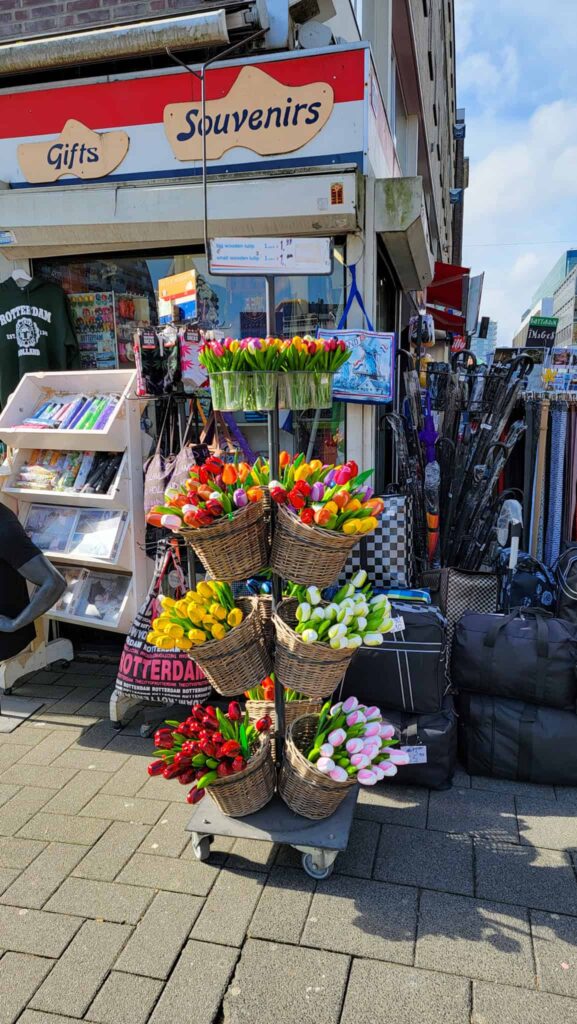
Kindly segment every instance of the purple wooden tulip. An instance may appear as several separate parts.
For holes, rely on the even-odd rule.
[[[356,697],[352,696],[345,700],[342,705],[342,709],[343,713],[347,714],[353,711],[359,707],[359,703]]]
[[[371,770],[365,768],[360,770],[357,774],[357,779],[360,784],[370,786],[375,785],[378,780],[376,774]]]
[[[339,782],[346,782],[348,779],[348,775],[345,769],[339,766],[335,766],[335,768],[329,773],[329,777],[334,781]]]
[[[350,754],[362,753],[364,745],[362,740],[359,736],[359,738],[353,738],[347,741],[346,746],[346,751]]]
[[[312,485],[311,492],[309,497],[312,502],[317,502],[322,501],[325,493],[325,488],[324,484],[320,482],[317,482]]]
[[[333,485],[335,481],[335,470],[331,469],[328,473],[325,478],[325,484],[329,487]]]
[[[341,729],[336,729],[329,733],[328,738],[329,743],[333,745],[333,747],[337,747],[343,744],[347,740],[347,735],[344,729],[340,728]]]
[[[362,502],[370,500],[374,494],[374,489],[370,485],[366,484],[359,488],[355,489],[355,496],[359,498]]]
[[[243,489],[239,488],[234,491],[233,498],[234,503],[237,508],[245,507],[248,503],[248,497],[246,493]]]

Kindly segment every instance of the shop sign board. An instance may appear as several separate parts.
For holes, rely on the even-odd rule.
[[[394,398],[395,346],[395,334],[358,330],[332,330],[317,329],[317,337],[322,338],[343,340],[351,351],[351,356],[336,373],[333,386],[334,399],[367,404],[377,404],[390,403]]]
[[[332,239],[326,238],[218,238],[210,240],[210,274],[246,275],[327,275],[332,273],[333,265],[333,246]]]
[[[230,91],[221,99],[209,101],[205,104],[205,115],[203,124],[201,103],[197,102],[169,104],[164,109],[164,128],[176,158],[183,161],[203,159],[203,134],[206,138],[206,160],[220,159],[228,150],[240,146],[262,156],[292,152],[300,149],[314,138],[325,125],[333,109],[334,95],[332,87],[326,81],[300,86],[283,85],[259,68],[247,65],[241,71]]]
[[[128,151],[129,145],[129,135],[124,131],[112,131],[101,133],[91,130],[78,120],[69,119],[58,137],[38,142],[23,143],[18,146],[18,161],[25,177],[29,183],[53,182],[65,175],[71,175],[83,179],[94,179],[106,176],[121,164]]]
[[[526,343],[527,347],[532,344],[542,346],[551,347],[555,341],[558,318],[554,317],[545,317],[535,316],[530,318]]]
[[[51,184],[61,187],[89,180],[104,182],[171,179],[202,175],[202,133],[205,126],[208,172],[222,174],[315,167],[357,166],[363,174],[374,164],[385,174],[394,149],[376,80],[370,76],[371,54],[365,42],[315,51],[301,51],[225,61],[211,66],[206,73],[206,123],[203,127],[200,81],[185,70],[131,74],[104,79],[28,88],[20,91],[0,90],[0,164],[3,178],[14,188]]]

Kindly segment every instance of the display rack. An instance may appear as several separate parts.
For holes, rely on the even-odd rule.
[[[45,508],[125,512],[127,518],[119,533],[116,551],[108,558],[62,550],[46,550],[46,556],[61,570],[76,568],[86,570],[86,580],[94,571],[96,586],[100,581],[122,593],[126,584],[118,577],[131,578],[123,599],[117,603],[117,613],[107,618],[93,605],[91,614],[78,614],[60,602],[46,615],[48,619],[126,634],[146,593],[149,581],[145,551],[145,528],[141,512],[143,505],[142,454],[140,419],[142,402],[134,400],[136,373],[131,370],[51,372],[25,375],[0,416],[0,440],[14,450],[11,473],[4,483],[4,492],[15,505],[20,522],[26,524],[31,506],[39,505]],[[37,489],[23,489],[17,486],[20,471],[34,450],[124,453],[119,468],[106,494],[93,494]],[[24,427],[23,423],[43,402],[57,396],[77,394],[89,396],[104,394],[118,396],[118,402],[102,430],[41,429]],[[45,652],[52,662],[67,656],[58,648],[45,644]],[[56,643],[67,646],[70,661],[73,649],[67,640]],[[32,670],[28,666],[19,675]]]
[[[277,794],[262,810],[243,818],[233,818],[224,814],[213,802],[206,808],[204,800],[195,806],[186,829],[190,832],[194,854],[199,861],[209,860],[212,839],[216,836],[266,841],[283,845],[289,845],[301,853],[303,869],[314,880],[326,879],[332,872],[337,854],[347,848],[357,797],[356,785],[333,814],[319,821],[312,821],[292,811]],[[279,412],[278,400],[276,409],[267,413],[269,463],[271,474],[274,466],[278,466],[280,450],[279,435]],[[281,761],[284,739],[284,692],[282,682],[275,673],[276,757]],[[271,333],[274,320],[274,277],[266,276],[267,305],[267,332]],[[272,596],[273,614],[282,596],[282,580],[277,574],[272,573]],[[276,508],[272,502],[271,515],[271,532],[275,530]]]

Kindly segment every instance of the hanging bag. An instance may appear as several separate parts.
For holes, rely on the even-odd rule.
[[[412,504],[410,496],[403,494],[388,494],[382,496],[385,506],[376,528],[370,535],[361,537],[360,541],[349,556],[339,580],[341,585],[348,581],[352,575],[361,569],[366,570],[373,586],[380,588],[406,588],[411,586],[412,580],[413,551],[412,542]]]
[[[195,421],[192,410],[182,439],[180,450],[174,460],[170,482],[172,486],[183,486],[187,480],[192,467],[202,465],[210,455],[208,446],[204,443],[194,444],[190,443],[190,433]]]
[[[148,643],[146,638],[151,629],[152,620],[161,612],[159,597],[163,583],[168,573],[175,573],[176,584],[173,588],[175,597],[180,598],[186,591],[186,584],[176,543],[164,538],[158,545],[154,576],[148,593],[129,630],[120,660],[116,686],[118,692],[137,697],[145,701],[159,701],[182,704],[201,702],[209,698],[211,687],[201,669],[191,660],[186,652],[177,649],[161,650]]]
[[[171,480],[177,457],[173,453],[175,434],[172,400],[168,400],[165,413],[159,433],[157,444],[154,453],[144,462],[144,507],[145,515],[152,508],[158,505],[163,505],[165,492]],[[168,441],[168,454],[164,455],[162,451],[162,445],[169,422]]]

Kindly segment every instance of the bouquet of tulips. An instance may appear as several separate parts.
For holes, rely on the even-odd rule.
[[[361,570],[346,584],[339,589],[329,604],[323,604],[321,594],[317,587],[293,587],[293,596],[299,596],[299,603],[296,610],[297,625],[295,630],[305,644],[328,643],[333,650],[346,649],[354,650],[361,646],[378,646],[383,643],[383,635],[393,629],[389,599],[383,594],[373,596],[365,571]]]
[[[252,371],[263,372],[279,370],[284,371],[313,371],[336,372],[350,356],[350,351],[344,342],[336,339],[316,339],[308,335],[303,337],[298,336],[285,340],[274,337],[234,339],[229,337],[219,341],[206,341],[200,348],[199,361],[209,373],[233,371]]]
[[[274,701],[275,697],[275,691],[274,672],[271,675],[265,678],[260,685],[245,691],[244,696],[253,701]],[[289,687],[283,687],[284,703],[306,700],[306,696]]]
[[[243,715],[239,703],[232,701],[226,714],[211,706],[193,705],[191,714],[184,722],[168,721],[155,733],[154,740],[158,759],[148,765],[148,775],[153,776],[161,775],[166,779],[177,778],[181,785],[193,785],[186,798],[189,803],[196,804],[201,800],[207,786],[219,779],[229,777],[243,770],[258,747],[260,733],[268,732],[272,724],[271,719],[266,715],[252,726],[247,714]]]
[[[191,529],[204,528],[252,503],[262,501],[264,494],[263,487],[258,484],[258,477],[247,462],[241,462],[236,465],[224,462],[215,456],[210,456],[202,466],[193,466],[184,485],[167,488],[164,505],[152,508],[146,518],[149,525],[164,527],[177,532],[184,526]]]
[[[316,734],[311,749],[302,752],[318,770],[338,783],[353,777],[362,785],[372,785],[397,773],[397,766],[409,764],[409,755],[405,752],[391,749],[397,742],[394,738],[394,727],[384,721],[378,706],[367,707],[352,696],[343,702],[339,702],[331,707],[329,701],[324,705],[319,716]]]
[[[302,453],[292,461],[287,453],[281,453],[281,467],[280,480],[270,480],[269,489],[271,498],[275,503],[284,505],[304,523],[349,535],[365,534],[374,530],[378,524],[378,517],[384,509],[384,501],[373,496],[374,492],[366,482],[372,474],[372,469],[359,474],[358,465],[352,459],[341,466],[332,467],[315,460],[307,463]]]
[[[162,613],[152,621],[152,627],[147,636],[147,642],[161,649],[176,649],[186,651],[210,641],[223,639],[228,632],[241,624],[244,618],[243,611],[236,605],[230,585],[219,581],[201,581],[195,591],[188,591],[184,597],[178,600],[162,595],[158,597],[162,607]]]

